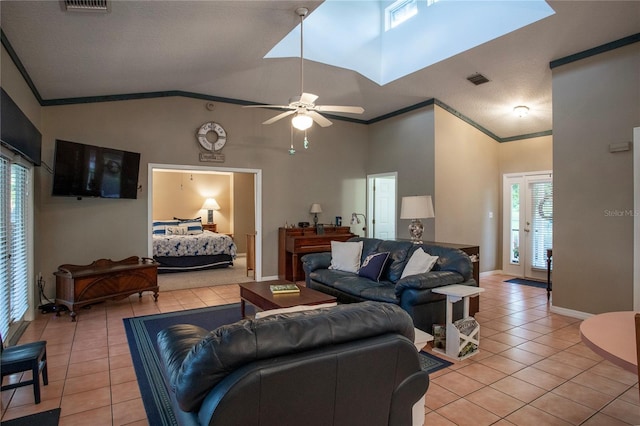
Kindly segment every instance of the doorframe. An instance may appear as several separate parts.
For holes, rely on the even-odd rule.
[[[640,311],[640,228],[640,126],[633,129],[633,172],[634,208],[634,237],[633,288],[633,310]]]
[[[204,172],[208,172],[213,171],[231,173],[245,173],[254,175],[254,210],[256,238],[255,255],[255,281],[262,281],[262,184],[262,169],[251,169],[227,167],[209,166],[183,165],[152,163],[148,163],[148,170],[147,218],[148,222],[148,256],[153,257],[152,237],[153,217],[152,218],[153,195],[153,172],[160,169],[165,170]]]
[[[394,172],[389,172],[373,174],[368,174],[367,177],[367,229],[368,231],[366,235],[372,237],[374,236],[374,225],[375,195],[374,186],[373,182],[378,178],[392,177],[394,180],[395,191],[396,197],[396,201],[393,206],[395,212],[394,233],[395,238],[397,238],[398,207],[397,205],[398,183],[398,171]]]
[[[526,186],[527,182],[527,177],[544,176],[550,176],[553,182],[553,170],[544,170],[542,171],[523,172],[513,173],[507,173],[503,174],[502,193],[502,251],[502,269],[505,274],[515,275],[519,277],[525,277],[526,273],[524,260],[521,260],[521,264],[517,267],[521,270],[519,274],[513,274],[513,269],[509,269],[510,261],[509,251],[510,249],[510,230],[508,218],[510,219],[510,207],[508,208],[506,203],[507,193],[507,180],[510,178],[521,178],[521,208],[522,206],[522,188]],[[522,246],[523,239],[521,234],[520,242]]]

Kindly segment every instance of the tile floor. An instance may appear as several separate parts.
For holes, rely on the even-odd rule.
[[[433,374],[425,402],[425,425],[629,425],[640,424],[640,407],[637,377],[601,359],[579,341],[579,320],[550,313],[544,289],[505,283],[506,276],[482,277],[481,311],[475,316],[481,324],[481,353]],[[139,300],[136,295],[118,302],[109,302],[80,310],[77,323],[71,322],[68,316],[40,315],[31,323],[21,338],[21,343],[45,338],[48,342],[49,385],[42,388],[42,402],[35,406],[31,386],[2,392],[2,421],[58,407],[61,411],[60,425],[148,425],[130,356],[122,320],[127,317],[238,302],[239,294],[236,285],[161,292],[158,302],[154,303],[150,293]]]

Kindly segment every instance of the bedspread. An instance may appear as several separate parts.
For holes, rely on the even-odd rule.
[[[200,234],[192,235],[153,235],[153,256],[173,256],[177,257],[184,256],[196,256],[205,255],[228,254],[235,260],[237,250],[236,246],[231,237],[223,234],[214,233],[209,231],[204,231]]]

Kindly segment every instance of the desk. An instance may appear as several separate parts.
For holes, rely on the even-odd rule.
[[[318,235],[315,228],[279,228],[278,247],[278,279],[296,282],[304,278],[304,274],[302,265],[300,258],[306,253],[331,252],[331,241],[337,241],[344,242],[357,235],[350,232],[349,227],[340,227],[325,225],[323,234]]]
[[[635,312],[631,311],[624,311],[622,312],[612,312],[595,315],[583,321],[580,326],[580,330],[581,338],[584,344],[596,353],[612,363],[621,367],[626,370],[638,374],[637,363],[638,363],[636,349],[635,326]]]

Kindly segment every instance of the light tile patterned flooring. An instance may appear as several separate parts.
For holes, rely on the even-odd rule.
[[[579,342],[579,320],[550,313],[545,290],[502,282],[507,276],[494,275],[482,278],[481,310],[476,317],[481,325],[481,350],[479,354],[433,374],[425,402],[425,425],[617,425],[640,424],[640,407],[637,377],[603,360]],[[32,387],[2,392],[2,421],[58,407],[62,409],[60,425],[148,425],[136,380],[122,322],[122,318],[239,302],[239,293],[236,285],[161,292],[157,304],[149,293],[139,300],[137,294],[119,302],[109,302],[80,310],[75,324],[68,316],[40,315],[31,323],[20,341],[48,340],[49,385],[42,388],[42,403],[34,405]]]

